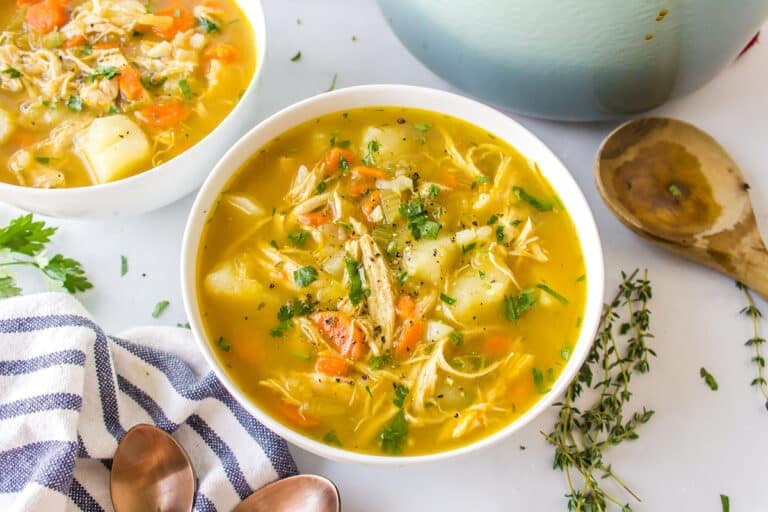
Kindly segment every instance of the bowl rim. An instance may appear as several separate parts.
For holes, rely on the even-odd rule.
[[[211,142],[224,129],[223,125],[229,120],[236,117],[246,108],[245,103],[242,99],[253,93],[259,82],[265,65],[267,40],[265,16],[261,0],[233,0],[248,20],[253,31],[253,37],[256,48],[256,64],[252,77],[236,105],[215,127],[196,143],[175,156],[169,160],[147,170],[115,181],[76,187],[54,188],[42,188],[32,187],[0,181],[0,193],[13,193],[26,195],[28,198],[35,197],[35,200],[71,200],[80,196],[97,192],[102,193],[113,193],[123,188],[128,189],[143,180],[150,179],[176,165],[181,158]],[[248,4],[247,9],[241,4]]]
[[[284,108],[256,125],[228,150],[204,182],[190,211],[182,241],[180,274],[184,307],[197,345],[216,376],[237,401],[250,413],[271,430],[298,447],[330,460],[379,465],[401,465],[448,459],[485,448],[517,432],[546,410],[563,393],[586,359],[599,323],[603,305],[604,271],[602,247],[594,217],[584,195],[572,175],[552,151],[539,139],[516,121],[482,103],[447,91],[408,85],[377,84],[350,87],[316,95]],[[201,319],[197,294],[197,268],[201,235],[210,211],[220,193],[226,188],[241,166],[264,145],[291,127],[318,116],[349,109],[378,106],[397,106],[423,109],[452,116],[475,125],[508,142],[529,159],[532,152],[547,159],[546,164],[540,165],[543,174],[569,211],[582,249],[587,277],[586,303],[580,333],[574,344],[571,356],[551,389],[519,417],[494,433],[466,445],[430,454],[403,456],[376,455],[356,452],[324,444],[290,428],[274,419],[246,396],[224,371],[207,340]],[[510,134],[502,136],[488,126],[495,123]],[[462,108],[472,113],[474,120],[467,119],[456,112]],[[286,128],[275,128],[297,117],[302,119]],[[389,99],[380,102],[381,96]]]

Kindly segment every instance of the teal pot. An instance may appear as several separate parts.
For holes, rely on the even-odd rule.
[[[437,74],[468,93],[492,103],[532,116],[564,120],[591,120],[621,118],[642,112],[701,87],[731,63],[755,34],[768,16],[768,0],[377,0],[395,33],[412,53]]]

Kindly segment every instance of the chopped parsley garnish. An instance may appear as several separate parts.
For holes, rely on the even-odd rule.
[[[532,370],[532,376],[534,384],[538,393],[543,394],[549,391],[548,390],[545,385],[544,380],[544,376],[540,369],[534,367]]]
[[[309,232],[305,231],[299,231],[293,232],[287,234],[288,240],[292,242],[292,244],[298,247],[302,247],[307,240],[309,236]]]
[[[408,425],[402,408],[396,414],[384,427],[380,434],[380,445],[383,452],[393,454],[398,454],[402,452],[402,448],[408,434]]]
[[[474,249],[475,249],[477,244],[474,242],[471,243],[466,245],[462,245],[461,247],[462,249],[462,253],[465,254],[470,251]]]
[[[218,32],[220,29],[219,25],[214,22],[206,17],[201,16],[197,18],[198,24],[206,33]]]
[[[728,495],[720,494],[720,497],[722,512],[730,512],[730,500]]]
[[[179,89],[181,90],[181,91],[185,99],[189,100],[193,97],[192,96],[191,90],[187,80],[183,79],[178,82]]]
[[[498,225],[495,232],[496,238],[498,242],[499,243],[503,243],[505,239],[504,229],[503,225]]]
[[[334,73],[331,83],[329,87],[326,91],[327,92],[333,91],[336,87],[337,77],[338,79],[338,74],[336,73]]]
[[[449,305],[452,305],[456,303],[456,299],[447,295],[443,293],[441,293],[439,297],[441,301]]]
[[[338,220],[334,221],[334,224],[338,225],[348,232],[352,232],[353,231],[353,227],[351,224],[341,220]]]
[[[373,398],[373,394],[371,390],[369,385],[366,385],[365,388],[364,388],[367,393],[372,400]]]
[[[407,397],[409,390],[407,387],[400,383],[397,383],[394,388],[394,396],[393,403],[396,407],[401,408],[404,406],[405,398]]]
[[[317,185],[316,190],[316,194],[320,194],[324,192],[327,188],[327,183],[326,181],[322,181]]]
[[[494,214],[490,216],[487,222],[487,225],[493,225],[497,222],[499,218],[498,215]]]
[[[359,273],[358,266],[358,262],[350,257],[345,257],[345,267],[350,283],[349,299],[353,306],[357,306],[360,302],[364,293],[362,285],[362,280]]]
[[[582,274],[575,280],[578,282],[582,282],[586,280],[586,274]]]
[[[279,338],[283,337],[286,331],[292,327],[292,322],[288,321],[281,323],[278,327],[272,328],[269,332],[270,336],[275,338]]]
[[[292,351],[291,354],[292,356],[305,361],[309,361],[312,359],[312,355],[306,354],[300,352]]]
[[[308,286],[312,283],[317,280],[318,276],[318,270],[311,266],[304,266],[299,269],[294,271],[293,274],[294,280],[297,285],[302,288]]]
[[[95,69],[95,73],[88,75],[87,80],[89,83],[93,83],[97,78],[102,77],[106,78],[108,80],[112,80],[120,74],[118,70],[115,66],[99,66]]]
[[[403,271],[398,275],[397,279],[400,284],[404,284],[407,280],[409,276],[409,275],[407,271]]]
[[[271,240],[270,242],[270,246],[271,246],[275,249],[279,250],[279,247],[276,241],[275,240]]]
[[[413,126],[415,129],[419,131],[418,140],[422,142],[422,143],[426,143],[427,139],[427,132],[432,128],[431,124],[427,123],[414,123]]]
[[[387,244],[385,251],[390,258],[391,258],[396,255],[398,247],[396,242],[393,240]]]
[[[533,287],[520,292],[517,296],[506,296],[504,300],[504,312],[507,320],[517,323],[523,313],[536,305],[537,301],[537,296]]]
[[[431,198],[435,198],[440,194],[441,190],[439,186],[435,184],[431,184],[428,190],[428,196]]]
[[[85,43],[80,49],[79,51],[80,55],[87,56],[91,55],[92,53],[92,45],[89,43]]]
[[[8,67],[3,70],[2,69],[2,73],[7,75],[12,79],[20,78],[23,74],[18,70],[12,67]]]
[[[48,165],[50,161],[50,157],[40,156],[35,156],[35,160],[39,163],[40,163],[44,165]]]
[[[536,287],[542,290],[566,306],[569,302],[568,299],[545,284],[541,283],[536,285]]]
[[[414,239],[418,240],[422,238],[429,239],[436,239],[441,228],[441,224],[429,219],[420,197],[412,201],[401,203],[399,210],[400,214],[407,219],[407,226],[411,232]]]
[[[215,342],[218,347],[223,351],[226,352],[230,352],[232,347],[230,343],[227,339],[222,336],[220,336]]]
[[[46,107],[53,110],[56,110],[58,105],[56,100],[51,101],[49,100],[43,100],[42,99],[41,104]]]
[[[73,111],[80,112],[83,108],[83,104],[82,99],[78,96],[74,95],[70,95],[66,102],[68,108]]]
[[[323,440],[326,444],[339,446],[341,448],[342,444],[335,431],[336,430],[331,430],[324,435]]]
[[[117,107],[113,104],[112,106],[111,104],[107,112],[108,115],[113,115],[118,113],[118,111]]]
[[[378,141],[374,140],[370,140],[367,144],[365,154],[362,160],[365,166],[371,167],[376,164],[376,156],[380,149],[380,145]]]
[[[122,255],[121,256],[121,262],[120,273],[121,277],[126,275],[128,271],[128,261],[126,256]]]
[[[376,356],[370,359],[369,368],[372,370],[376,370],[382,367],[391,363],[391,356],[388,354],[381,354],[383,355]]]
[[[464,338],[463,334],[459,331],[454,331],[449,334],[450,341],[451,340],[456,346],[460,346],[464,343]]]
[[[474,179],[473,184],[477,185],[478,184],[485,184],[490,183],[491,179],[487,176],[483,175],[479,175],[481,176],[478,176]]]
[[[344,158],[344,156],[340,154],[339,156],[338,167],[342,170],[342,174],[344,175],[348,174],[349,170],[349,165],[348,161]]]
[[[162,300],[156,304],[153,310],[152,315],[153,318],[158,318],[163,312],[170,304],[171,303],[167,300]]]
[[[295,62],[301,59],[302,54],[301,51],[297,51],[297,52],[290,60],[293,62]]]
[[[314,312],[314,303],[308,298],[305,300],[296,300],[287,302],[279,307],[277,315],[278,321],[283,322],[288,321],[298,316],[306,316]]]
[[[178,328],[192,329],[189,322],[184,322],[186,323],[177,323],[176,326]]]
[[[524,188],[517,186],[513,187],[513,193],[518,200],[523,201],[527,203],[537,210],[541,212],[551,211],[554,208],[552,203],[538,198],[528,193]]]
[[[671,195],[676,199],[680,198],[682,196],[682,192],[680,188],[675,184],[671,184],[668,189]]]
[[[563,361],[567,361],[570,357],[571,353],[571,347],[566,345],[560,351],[560,356]]]
[[[143,87],[148,90],[161,87],[167,81],[167,77],[163,77],[157,80],[151,77],[141,75],[140,80]]]
[[[717,391],[719,387],[717,382],[714,376],[710,373],[703,367],[701,367],[699,372],[701,376],[712,391]]]

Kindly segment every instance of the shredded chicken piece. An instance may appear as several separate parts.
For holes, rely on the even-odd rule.
[[[538,236],[533,235],[533,222],[529,216],[520,232],[514,240],[509,250],[509,255],[530,258],[540,262],[547,262],[549,258],[540,245]]]
[[[111,36],[121,37],[131,33],[142,18],[147,16],[146,5],[137,0],[87,0],[74,8],[70,17],[70,21],[61,28],[62,33],[67,39],[78,36],[86,36],[98,41]]]
[[[316,194],[319,183],[323,180],[324,170],[324,164],[317,164],[312,170],[308,170],[306,166],[303,165],[299,167],[294,180],[287,194],[285,195],[284,200],[290,204],[298,204],[306,201]]]
[[[362,258],[362,263],[371,293],[368,299],[369,314],[374,324],[381,327],[383,335],[382,349],[387,350],[392,347],[395,321],[395,297],[389,269],[381,251],[372,237],[366,234],[358,239]]]

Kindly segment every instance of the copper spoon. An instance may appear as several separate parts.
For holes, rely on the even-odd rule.
[[[668,118],[647,118],[627,122],[610,134],[599,149],[595,165],[595,177],[598,190],[609,209],[631,230],[663,247],[725,274],[744,283],[768,299],[768,253],[759,233],[748,193],[749,187],[734,160],[712,137],[689,123]]]
[[[144,424],[139,424],[130,429],[121,440],[114,455],[110,478],[111,499],[115,512],[153,511],[160,510],[164,512],[188,512],[192,510],[195,495],[196,481],[191,462],[180,444],[171,436],[159,428]]]
[[[259,489],[237,506],[233,512],[340,512],[341,508],[338,490],[330,480],[314,475],[298,475],[279,480]]]

